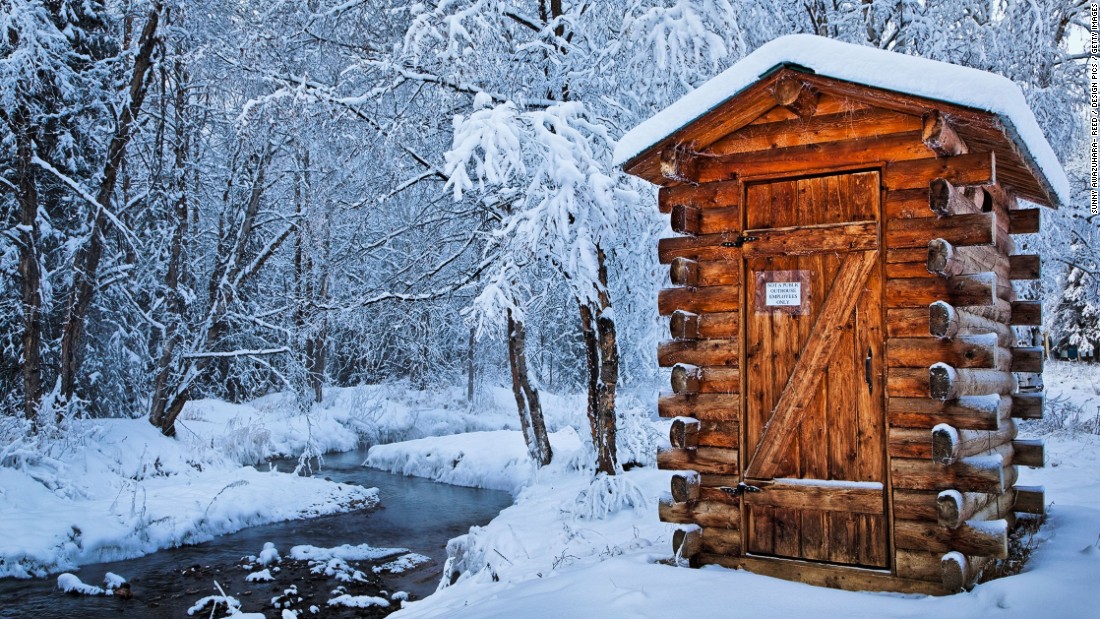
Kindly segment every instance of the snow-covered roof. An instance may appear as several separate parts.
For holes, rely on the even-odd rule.
[[[864,85],[942,101],[997,114],[1016,135],[1031,158],[1048,180],[1057,200],[1064,203],[1070,199],[1070,186],[1064,170],[1042,132],[1019,87],[1003,76],[965,67],[804,34],[797,34],[778,38],[762,46],[731,67],[625,134],[619,141],[614,154],[614,165],[622,165],[740,92],[779,65],[788,64],[805,67],[821,75]]]

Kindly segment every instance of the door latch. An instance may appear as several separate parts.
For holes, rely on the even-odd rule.
[[[759,237],[753,236],[747,236],[739,235],[735,240],[721,243],[723,247],[740,248],[746,243],[754,241],[759,240]]]
[[[740,481],[736,487],[720,486],[722,487],[717,488],[731,497],[738,497],[746,493],[753,493],[760,492],[761,488],[747,484]]]
[[[867,355],[864,361],[865,369],[865,378],[869,393],[872,393],[873,389],[872,374],[872,367],[873,351],[869,346]]]

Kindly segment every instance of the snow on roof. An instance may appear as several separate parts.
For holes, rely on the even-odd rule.
[[[864,85],[943,101],[998,114],[1016,133],[1024,147],[1049,181],[1058,201],[1067,203],[1070,195],[1069,182],[1062,167],[1038,125],[1018,86],[1003,76],[974,69],[806,34],[797,34],[778,38],[762,46],[731,67],[625,134],[619,141],[614,154],[614,165],[623,164],[735,95],[780,64],[794,64],[808,68],[821,75]]]

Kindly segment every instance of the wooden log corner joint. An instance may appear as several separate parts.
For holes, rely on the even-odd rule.
[[[1057,185],[1034,161],[1000,112],[903,92],[873,74],[856,83],[835,77],[824,59],[811,69],[783,64],[704,106],[687,97],[671,117],[696,119],[630,133],[622,141],[647,144],[618,159],[626,171],[661,186],[658,206],[678,236],[660,240],[658,252],[673,285],[658,295],[659,314],[669,317],[670,339],[659,344],[658,363],[671,369],[671,390],[657,402],[661,416],[672,419],[669,448],[658,453],[658,467],[670,471],[670,491],[660,500],[660,519],[677,525],[672,552],[693,566],[716,564],[819,585],[852,589],[947,594],[971,588],[991,561],[1004,558],[1016,514],[1043,514],[1043,489],[1016,485],[1019,466],[1044,466],[1043,443],[1018,438],[1015,420],[1042,417],[1042,394],[1021,392],[1021,374],[1042,371],[1042,350],[1019,345],[1013,327],[1040,325],[1040,304],[1017,297],[1010,283],[1042,276],[1037,256],[1017,254],[1012,235],[1038,232],[1037,210],[1019,208],[1017,198],[1056,208]]]

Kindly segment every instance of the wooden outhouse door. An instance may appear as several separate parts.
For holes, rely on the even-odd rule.
[[[882,274],[879,243],[879,173],[874,171],[747,184],[742,256],[745,263],[745,480],[761,490],[743,494],[748,553],[881,568],[889,565],[884,491],[885,472]]]

